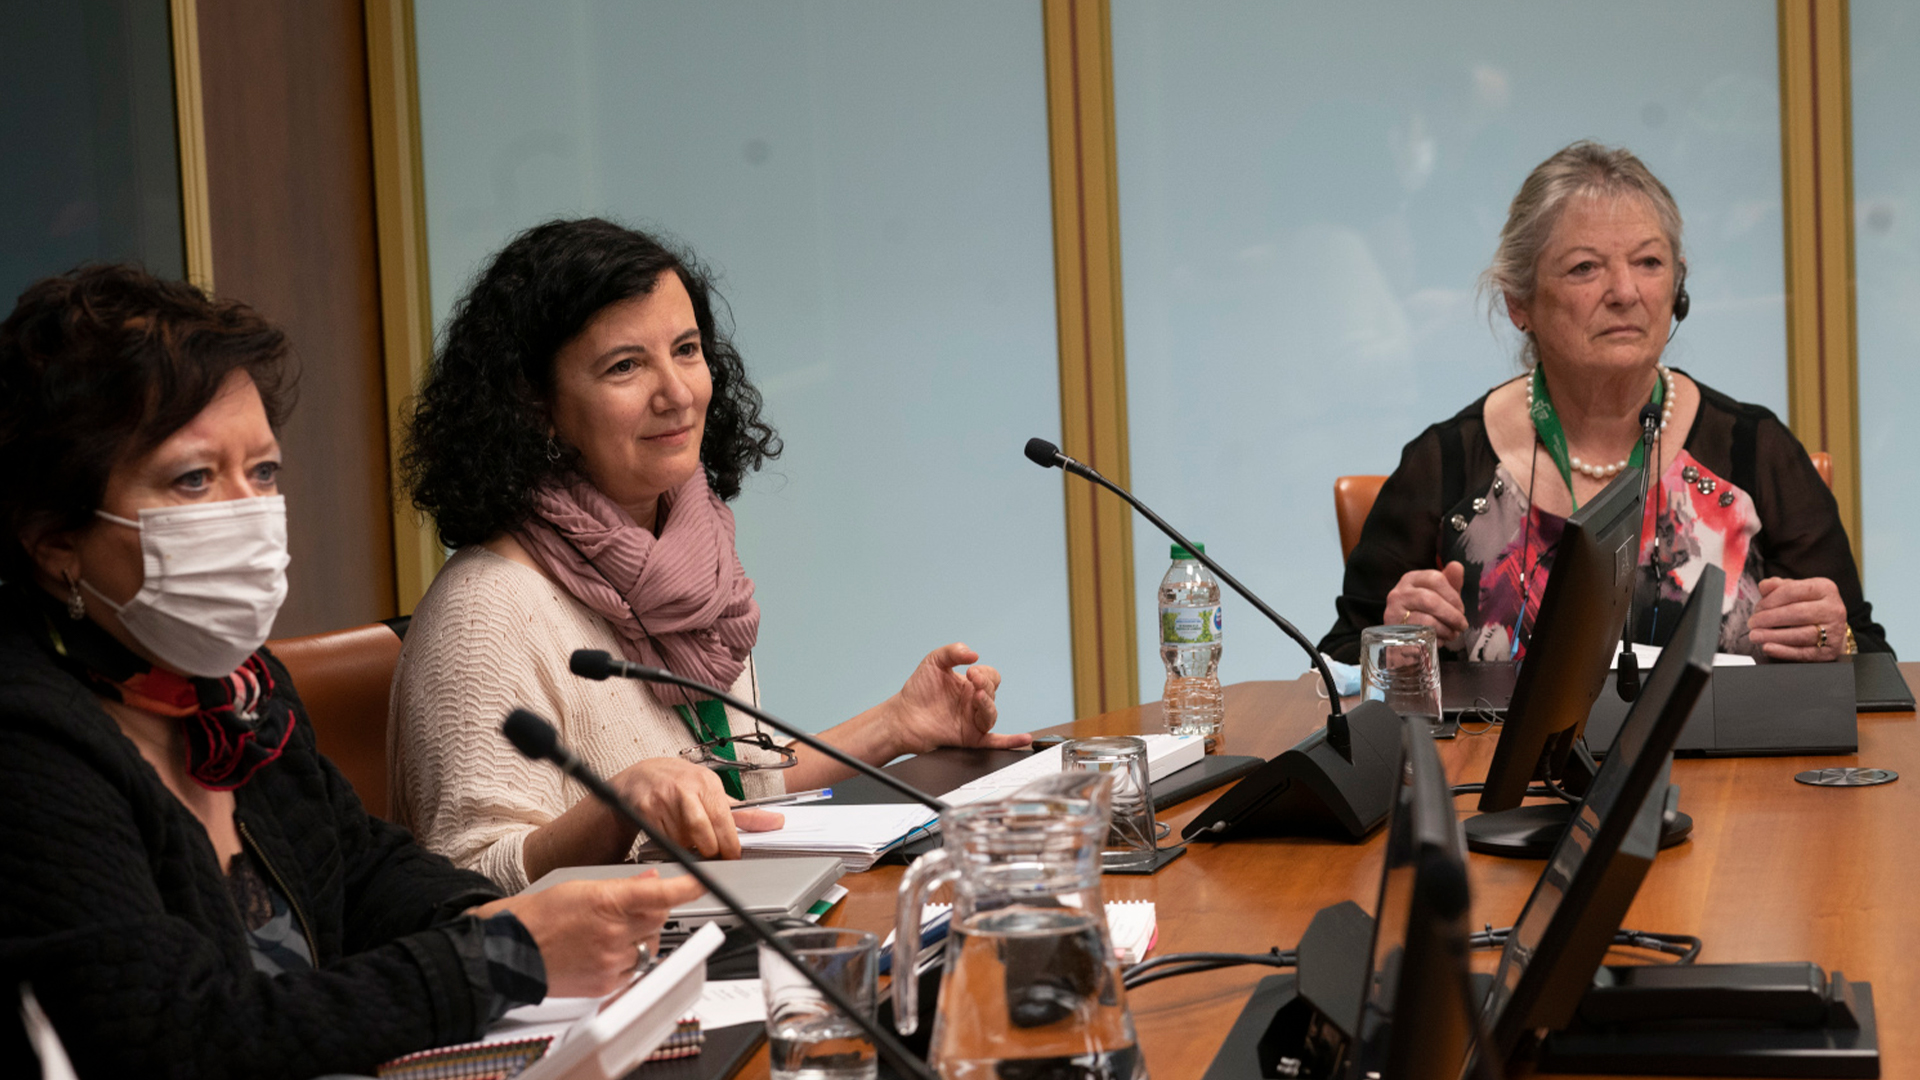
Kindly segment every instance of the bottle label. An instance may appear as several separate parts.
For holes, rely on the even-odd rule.
[[[1161,644],[1217,644],[1223,640],[1220,605],[1205,607],[1168,606],[1164,605],[1159,608]]]

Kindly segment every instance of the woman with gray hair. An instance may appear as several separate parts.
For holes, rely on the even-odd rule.
[[[1630,466],[1651,469],[1655,520],[1643,535],[1632,623],[1640,640],[1662,644],[1705,564],[1717,564],[1726,572],[1720,650],[1786,661],[1828,661],[1855,651],[1890,651],[1865,599],[1836,503],[1801,444],[1769,409],[1738,402],[1660,363],[1672,327],[1688,313],[1681,217],[1671,193],[1632,153],[1582,140],[1551,156],[1530,174],[1515,197],[1484,287],[1526,340],[1521,359],[1528,370],[1408,443],[1348,560],[1336,624],[1320,644],[1329,655],[1354,662],[1363,628],[1384,623],[1433,626],[1450,657],[1500,661],[1523,656],[1566,518]],[[1642,412],[1651,403],[1661,415],[1651,462],[1643,462]]]

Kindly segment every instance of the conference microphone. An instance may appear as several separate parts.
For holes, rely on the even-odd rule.
[[[568,669],[577,676],[595,680],[617,677],[679,686],[719,700],[728,706],[754,717],[776,730],[938,812],[949,809],[948,804],[776,717],[718,688],[664,669],[613,658],[607,651],[581,649],[571,653]]]
[[[1637,656],[1630,645],[1635,637],[1633,597],[1630,593],[1617,667],[1616,692],[1622,700],[1632,702],[1637,698],[1641,685]],[[1662,408],[1650,401],[1640,411],[1639,418],[1642,429],[1643,459],[1646,463],[1641,472],[1640,504],[1644,515],[1652,485],[1652,477],[1661,465],[1654,457],[1654,447],[1662,417]],[[1658,565],[1658,532],[1656,519],[1654,538],[1654,566]]]
[[[1304,649],[1327,688],[1330,711],[1327,723],[1327,740],[1344,753],[1350,749],[1350,734],[1346,718],[1342,712],[1337,686],[1319,650],[1289,621],[1275,611],[1185,537],[1130,493],[1111,482],[1095,470],[1061,452],[1055,444],[1039,438],[1030,438],[1026,444],[1025,455],[1033,462],[1044,467],[1057,467],[1088,480],[1116,494],[1187,551]]]
[[[702,868],[697,857],[654,828],[602,778],[560,742],[551,723],[525,708],[512,711],[501,725],[504,736],[528,759],[551,761],[668,854],[742,922],[755,937],[781,955],[798,972],[806,978],[845,1017],[850,1019],[875,1042],[876,1049],[902,1076],[917,1080],[939,1080],[923,1059],[914,1056],[895,1036],[870,1018],[846,996],[807,965],[787,942]]]
[[[1297,629],[1137,498],[1042,438],[1029,439],[1024,454],[1036,464],[1073,473],[1116,494],[1196,559],[1306,650],[1327,689],[1330,711],[1325,727],[1258,767],[1182,828],[1183,838],[1224,838],[1229,832],[1260,832],[1290,835],[1325,835],[1357,842],[1385,822],[1400,784],[1401,719],[1381,701],[1365,701],[1348,714],[1342,712],[1339,691],[1319,650]]]

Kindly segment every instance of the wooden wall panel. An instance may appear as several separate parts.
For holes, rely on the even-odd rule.
[[[1849,13],[1845,0],[1778,0],[1789,404],[1790,425],[1809,451],[1832,455],[1832,486],[1857,562],[1864,570],[1860,503],[1851,150]]]
[[[1109,6],[1106,0],[1047,0],[1043,5],[1053,202],[1063,450],[1126,488],[1130,483]],[[1076,716],[1093,715],[1136,704],[1139,698],[1132,545],[1132,512],[1123,502],[1077,478],[1063,475],[1067,524],[1069,594]]]
[[[395,614],[395,598],[380,300],[376,245],[364,10],[359,0],[305,0],[299,3],[259,3],[252,0],[197,0],[213,264],[220,293],[247,301],[289,333],[301,368],[299,405],[283,434],[292,559],[289,596],[273,634],[283,638],[357,625]]]

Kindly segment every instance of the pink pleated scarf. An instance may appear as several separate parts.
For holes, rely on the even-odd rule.
[[[524,548],[575,598],[614,625],[626,658],[726,689],[740,676],[756,638],[760,612],[735,549],[735,521],[730,509],[710,489],[702,469],[662,499],[663,526],[657,537],[589,482],[579,478],[538,488],[534,496],[534,517],[515,535]],[[690,704],[702,697],[673,686],[656,684],[653,693],[667,704]]]

